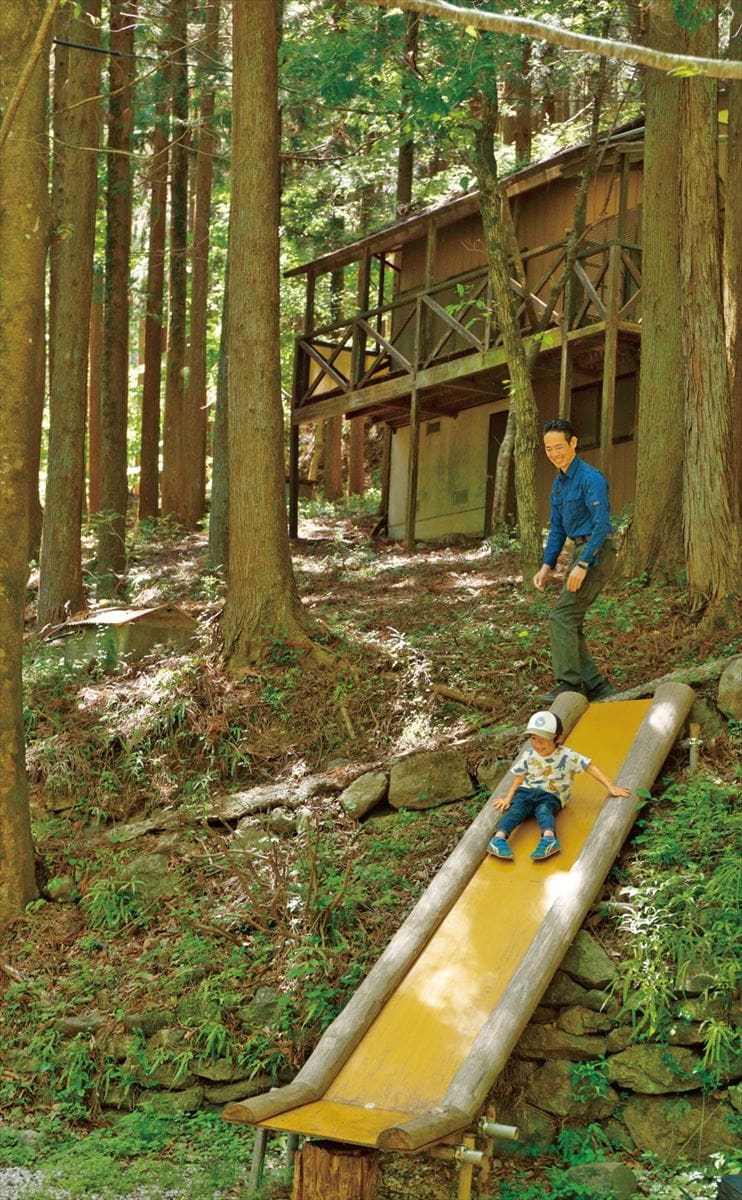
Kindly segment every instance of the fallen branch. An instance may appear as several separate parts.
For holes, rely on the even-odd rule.
[[[487,711],[491,711],[495,708],[491,699],[485,695],[473,693],[468,693],[442,685],[436,684],[432,689],[434,694],[443,698],[453,700],[463,705],[474,707]]]
[[[681,682],[689,685],[708,681],[719,677],[723,671],[737,656],[727,656],[685,668],[681,668],[627,690],[619,692],[610,699],[615,700],[626,700],[642,698],[652,694],[659,685],[669,682]]]

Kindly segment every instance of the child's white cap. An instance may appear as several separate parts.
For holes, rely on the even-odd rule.
[[[540,736],[549,739],[555,738],[557,734],[557,719],[554,713],[547,711],[538,711],[530,717],[526,730],[526,734]]]

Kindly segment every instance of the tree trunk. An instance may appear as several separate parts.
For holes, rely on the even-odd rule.
[[[188,79],[186,61],[188,0],[176,0],[172,8],[171,35],[171,52],[173,56],[171,79],[172,144],[170,158],[170,195],[171,199],[168,328],[163,439],[162,515],[171,515],[184,525],[187,517],[184,500],[184,478],[186,471],[193,469],[193,463],[186,463],[185,450],[186,425],[184,376],[186,363],[188,192]]]
[[[482,95],[481,123],[476,135],[476,166],[480,191],[484,238],[487,252],[491,285],[497,320],[501,328],[510,376],[509,386],[510,406],[514,416],[515,484],[524,579],[528,579],[541,562],[542,548],[536,503],[535,475],[537,411],[524,345],[518,323],[514,295],[510,285],[510,271],[506,251],[507,242],[500,211],[500,198],[493,144],[496,115],[495,105],[488,96]]]
[[[101,410],[101,519],[98,530],[97,560],[98,592],[101,597],[111,597],[119,592],[126,572],[126,521],[128,494],[127,416],[128,398],[129,304],[128,300],[132,205],[131,139],[132,129],[134,25],[136,6],[131,0],[111,0],[111,38],[110,79],[106,197],[106,259],[104,309],[104,335]]]
[[[681,318],[685,347],[685,451],[683,455],[683,528],[690,604],[693,609],[709,608],[708,617],[723,615],[739,584],[739,531],[736,519],[736,483],[732,476],[732,442],[731,405],[724,333],[718,183],[718,145],[716,83],[702,78],[682,80],[680,115],[680,226]],[[691,53],[714,54],[716,46],[716,21],[707,22],[690,39]]]
[[[296,1162],[292,1200],[375,1200],[379,1176],[378,1152],[361,1147],[356,1147],[324,1141],[306,1141],[297,1157]]]
[[[88,515],[99,514],[101,505],[101,400],[103,337],[103,277],[99,270],[94,269],[91,302],[87,385],[88,431],[88,463],[87,467],[88,487]]]
[[[349,426],[348,495],[363,495],[365,491],[365,432],[366,426],[365,419],[362,415],[350,419]]]
[[[412,135],[404,136],[399,147],[397,163],[396,200],[396,213],[401,216],[408,211],[412,200],[415,144]],[[405,18],[405,37],[403,53],[403,72],[401,88],[403,104],[402,121],[406,120],[406,112],[411,102],[406,81],[417,69],[417,57],[419,42],[420,14],[407,11]]]
[[[214,423],[212,443],[212,471],[209,522],[209,555],[212,565],[223,567],[224,575],[228,576],[229,532],[229,446],[228,441],[229,373],[229,344],[228,335],[229,325],[230,255],[232,215],[230,210],[227,257],[225,276]]]
[[[512,406],[507,417],[504,435],[497,454],[492,511],[492,532],[504,529],[507,521],[507,501],[510,466],[513,456],[515,433],[515,421],[514,412]]]
[[[38,560],[42,536],[43,514],[39,491],[42,432],[46,386],[45,304],[43,299],[35,313],[35,324],[31,337],[36,352],[34,357],[35,367],[28,394],[29,443],[28,447],[29,459],[28,481],[29,487],[29,515],[27,560]]]
[[[624,552],[627,572],[632,576],[674,574],[682,561],[682,525],[678,517],[678,499],[682,490],[682,464],[684,456],[683,400],[681,375],[684,352],[684,328],[677,316],[681,286],[679,267],[680,210],[678,188],[667,183],[677,177],[680,148],[679,108],[681,80],[653,70],[647,73],[647,91],[642,225],[642,344],[637,429],[637,456],[634,518],[629,531]],[[679,34],[670,0],[659,0],[648,8],[648,41],[659,49],[677,46]]]
[[[732,472],[737,484],[735,513],[738,521],[742,518],[742,81],[735,80],[728,83],[727,172],[725,196],[724,249],[725,320],[730,389],[732,404],[732,433],[733,439]],[[742,0],[733,0],[729,57],[738,60],[742,57]]]
[[[163,311],[167,217],[167,200],[169,124],[169,98],[161,95],[155,107],[155,122],[152,143],[150,182],[151,188],[145,327],[144,366],[142,394],[139,494],[138,519],[157,518],[159,510],[159,470],[160,412],[163,336]],[[164,90],[167,82],[158,77],[158,86]]]
[[[531,65],[531,41],[523,40],[520,51],[520,57],[516,72],[504,81],[504,102],[510,110],[504,115],[502,124],[503,130],[502,139],[505,144],[514,144],[517,164],[523,165],[531,162],[532,144],[532,94],[530,73]]]
[[[50,334],[49,441],[44,529],[41,549],[38,618],[39,626],[57,623],[67,614],[79,611],[84,605],[80,533],[84,499],[88,353],[97,193],[97,155],[90,150],[100,144],[100,57],[75,51],[62,59],[68,69],[55,90],[55,100],[59,106],[55,121],[54,169],[58,179],[54,192],[57,203],[53,214],[55,233],[51,249],[51,267],[55,282]],[[100,0],[91,0],[84,15],[77,17],[73,8],[63,8],[60,35],[68,41],[95,46],[99,39]]]
[[[223,626],[226,663],[236,673],[263,654],[273,639],[308,642],[306,625],[293,574],[287,526],[279,345],[279,139],[277,62],[278,0],[253,0],[253,4],[233,6],[234,77],[233,82],[233,166],[229,338],[229,471],[230,555],[228,590]]]
[[[323,491],[326,499],[333,502],[341,499],[343,495],[342,462],[342,429],[343,421],[342,414],[326,419],[323,447],[324,452]]]
[[[191,258],[192,276],[189,366],[184,436],[186,463],[184,477],[184,523],[187,528],[195,529],[205,513],[205,477],[207,430],[207,398],[206,353],[209,287],[209,239],[213,166],[218,141],[214,126],[215,96],[213,78],[207,72],[217,61],[218,51],[219,1],[213,0],[206,6],[206,23],[202,48],[197,52],[196,58],[202,69],[202,85],[196,165],[195,204]]]
[[[15,111],[3,148],[0,175],[0,359],[0,561],[3,565],[0,592],[0,927],[7,926],[36,895],[24,748],[22,686],[23,621],[26,598],[29,491],[29,399],[36,383],[40,336],[44,333],[38,315],[44,311],[44,272],[48,230],[46,115],[48,38]],[[28,0],[23,4],[4,4],[0,10],[0,44],[3,65],[0,74],[0,111],[7,113],[32,49],[46,6],[41,0]]]

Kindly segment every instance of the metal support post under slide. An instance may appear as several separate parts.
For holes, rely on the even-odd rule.
[[[255,1140],[247,1193],[248,1200],[258,1196],[261,1188],[266,1150],[268,1133],[265,1129],[257,1128],[255,1135]]]
[[[291,1133],[287,1135],[285,1178],[285,1182],[289,1187],[293,1182],[295,1161],[300,1139],[298,1134]]]
[[[431,1156],[440,1160],[457,1162],[459,1166],[457,1200],[471,1200],[474,1166],[481,1166],[483,1181],[488,1177],[494,1139],[519,1141],[519,1131],[517,1127],[499,1124],[484,1116],[477,1127],[477,1133],[485,1138],[485,1146],[483,1150],[476,1149],[476,1138],[473,1134],[465,1136],[462,1144],[455,1146],[440,1146],[432,1149]]]

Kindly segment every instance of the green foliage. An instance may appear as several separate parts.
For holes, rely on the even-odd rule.
[[[607,1064],[605,1060],[598,1059],[588,1061],[576,1062],[571,1065],[570,1072],[573,1098],[586,1104],[592,1099],[604,1097],[608,1092]]]
[[[123,927],[133,923],[141,923],[144,913],[142,902],[139,892],[140,884],[135,880],[104,877],[93,881],[82,901],[83,906],[87,911],[89,924],[92,929],[110,934],[120,931]]]
[[[599,1124],[593,1123],[575,1130],[568,1127],[561,1130],[557,1138],[557,1149],[564,1163],[568,1166],[604,1160],[607,1154],[613,1150],[612,1143]]]
[[[644,808],[633,843],[641,848],[641,858],[632,863],[632,883],[621,890],[628,907],[620,922],[627,937],[616,986],[625,1016],[631,1019],[638,1034],[660,1040],[669,1039],[676,1024],[684,1019],[683,989],[691,973],[703,968],[709,972],[705,996],[709,1008],[729,1006],[739,978],[740,844],[740,818],[731,786],[711,777],[699,776],[668,788],[658,802]],[[740,1045],[727,1021],[714,1017],[703,1022],[705,1083],[715,1087]]]

